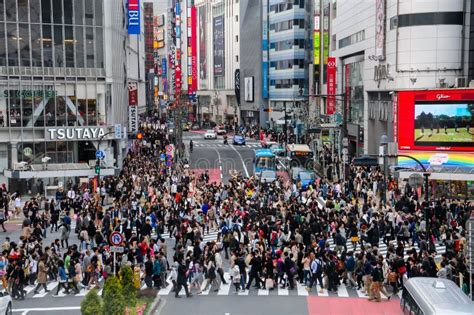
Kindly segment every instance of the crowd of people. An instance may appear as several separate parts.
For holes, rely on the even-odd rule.
[[[336,292],[342,283],[366,293],[371,301],[381,302],[381,292],[389,298],[400,290],[406,277],[441,277],[451,279],[467,290],[471,280],[467,269],[466,222],[471,204],[468,200],[432,200],[429,205],[422,202],[416,190],[406,185],[401,192],[394,180],[390,181],[387,203],[381,202],[379,184],[382,175],[380,169],[352,167],[347,181],[330,181],[323,179],[303,190],[296,182],[278,180],[272,183],[262,183],[258,179],[237,174],[227,183],[210,182],[206,173],[199,175],[182,163],[177,163],[171,167],[158,158],[169,142],[167,133],[155,124],[143,124],[143,139],[134,143],[125,159],[119,177],[105,177],[96,188],[92,185],[82,190],[69,187],[49,201],[34,197],[22,206],[2,188],[2,206],[5,220],[10,213],[24,218],[21,237],[17,240],[5,239],[0,257],[0,280],[16,299],[25,299],[25,285],[35,285],[34,293],[48,290],[47,283],[58,281],[56,295],[63,289],[66,294],[102,285],[104,279],[124,265],[133,266],[135,287],[164,288],[172,285],[176,298],[183,289],[188,297],[209,290],[218,291],[221,284],[232,283],[235,293],[255,288],[272,290],[278,287],[293,290],[299,283],[309,290]],[[125,239],[123,253],[118,253],[115,267],[108,238],[113,231],[121,232]],[[60,237],[49,244],[45,242],[47,233],[60,230]],[[211,232],[217,232],[216,240],[204,242],[202,237]],[[387,248],[383,255],[379,248],[383,243]],[[444,250],[441,256],[435,251],[441,246]],[[170,246],[164,237],[174,239]]]

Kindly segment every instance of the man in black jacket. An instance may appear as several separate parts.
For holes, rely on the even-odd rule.
[[[182,258],[181,257],[178,261],[177,278],[177,287],[175,293],[175,298],[180,298],[179,293],[183,286],[187,297],[191,297],[192,295],[190,294],[188,289],[186,275],[187,269],[184,263]]]
[[[262,281],[259,276],[262,266],[261,259],[257,252],[252,252],[251,255],[252,257],[249,264],[250,264],[251,268],[249,274],[249,280],[247,284],[246,288],[248,291],[250,287],[253,280],[255,279],[256,284],[255,285],[256,289],[260,289]]]

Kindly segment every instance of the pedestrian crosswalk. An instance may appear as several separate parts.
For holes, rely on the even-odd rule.
[[[385,257],[388,251],[388,247],[385,243],[384,244],[382,238],[379,242],[378,249],[378,254],[383,256]],[[435,244],[436,250],[436,258],[441,258],[441,255],[446,252],[446,248],[444,245],[440,244]],[[354,251],[354,247],[351,241],[352,240],[347,240],[346,247],[347,247],[347,251],[359,252],[361,249],[360,243],[357,243],[357,246]],[[330,250],[335,250],[336,246],[333,239],[331,238],[326,241],[330,244]],[[418,251],[419,251],[418,247],[412,247],[407,245],[406,247],[405,245],[405,259],[409,257],[408,253],[408,249],[410,249],[414,248]],[[395,249],[397,245],[396,241],[392,241],[389,243],[395,246]],[[410,244],[408,245],[411,245],[411,241]]]
[[[333,297],[348,298],[368,298],[368,295],[361,291],[343,284],[339,285],[337,292],[330,292],[326,289],[321,289],[320,285],[312,287],[312,290],[308,291],[305,285],[296,281],[295,282],[295,289],[284,288],[279,285],[270,290],[261,288],[261,289],[251,286],[249,290],[235,292],[235,288],[231,281],[229,273],[224,273],[224,279],[226,280],[227,284],[220,283],[219,289],[209,286],[205,289],[206,282],[202,283],[200,290],[196,288],[188,288],[193,295],[218,296],[227,296],[231,295],[246,296],[301,296],[305,297],[310,296]],[[158,293],[161,296],[172,296],[176,293],[172,291],[172,286],[171,284],[164,288],[160,289]],[[185,291],[183,288],[179,293],[180,296],[185,296]],[[387,300],[389,298],[382,293],[381,295],[383,299]],[[395,295],[394,297],[399,297],[399,295]]]
[[[203,236],[202,237],[202,243],[204,244],[208,242],[216,241],[218,236],[219,232],[218,230],[210,230],[208,234],[207,231],[205,231]],[[165,232],[160,236],[166,240],[169,239],[174,239],[175,237],[173,235],[170,237],[169,231],[165,230]]]
[[[211,148],[231,148],[230,145],[221,143],[197,143],[193,145],[196,148],[202,147]],[[260,144],[256,143],[252,144],[248,144],[236,146],[233,147],[237,148],[241,147],[252,148],[260,148],[261,146]]]

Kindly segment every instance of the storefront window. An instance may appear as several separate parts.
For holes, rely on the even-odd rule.
[[[96,100],[88,99],[87,105],[88,103],[87,119],[88,125],[89,125],[93,126],[98,124],[97,117],[97,111],[96,104]]]
[[[18,66],[19,62],[18,61],[18,40],[19,36],[16,23],[7,23],[7,32],[8,54],[8,66]]]
[[[30,39],[29,30],[29,25],[25,23],[20,23],[19,26],[19,36],[18,40],[20,52],[21,66],[28,67],[30,67],[30,48],[29,37]]]
[[[7,62],[7,54],[5,42],[5,25],[4,23],[0,23],[0,66],[6,66]]]

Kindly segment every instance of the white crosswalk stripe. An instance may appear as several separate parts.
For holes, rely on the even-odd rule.
[[[239,291],[237,295],[242,296],[263,296],[261,297],[270,296],[301,296],[305,297],[310,296],[331,297],[350,298],[348,297],[357,298],[363,298],[367,300],[368,296],[360,290],[349,287],[343,284],[339,285],[337,292],[330,292],[326,289],[322,290],[319,286],[314,286],[312,290],[308,292],[303,284],[297,283],[295,289],[282,288],[279,285],[272,290],[264,289],[259,289],[251,287],[250,290]],[[225,285],[221,283],[217,293],[214,288],[210,284],[205,292],[204,290],[206,282],[203,283],[201,288],[202,292],[200,295],[213,296],[229,296],[236,295],[232,284],[230,281]],[[175,294],[172,291],[172,285],[170,285],[166,288],[160,290],[158,294],[161,296],[171,296]],[[182,289],[179,295],[184,295],[184,289]],[[382,299],[387,299],[386,295],[382,295]],[[228,277],[227,272],[225,276],[227,282]],[[196,289],[194,289],[193,294],[196,294]],[[394,298],[399,297],[397,294]]]
[[[196,148],[231,148],[229,145],[213,143],[197,143],[193,145]],[[239,146],[237,145],[236,144],[235,148],[243,147],[250,148],[259,148],[262,146],[259,144],[247,144]]]
[[[386,255],[388,251],[388,247],[385,243],[384,245],[382,238],[379,242],[378,252],[380,256],[381,255],[386,256]],[[441,255],[446,252],[446,248],[444,245],[440,244],[436,244],[435,246],[436,250],[436,258],[441,258]],[[327,241],[330,245],[330,249],[335,251],[336,244],[335,246],[334,241],[332,238],[327,240]],[[405,247],[405,258],[407,258],[410,256],[407,254],[408,250],[408,249],[415,248],[418,253],[419,249],[415,244],[415,247]],[[353,250],[353,245],[352,243],[349,239],[346,243],[347,249],[349,251]],[[358,242],[357,245],[355,252],[359,252],[360,250],[360,245]],[[395,245],[395,249],[396,247],[396,241],[391,241],[390,245],[391,244]]]

